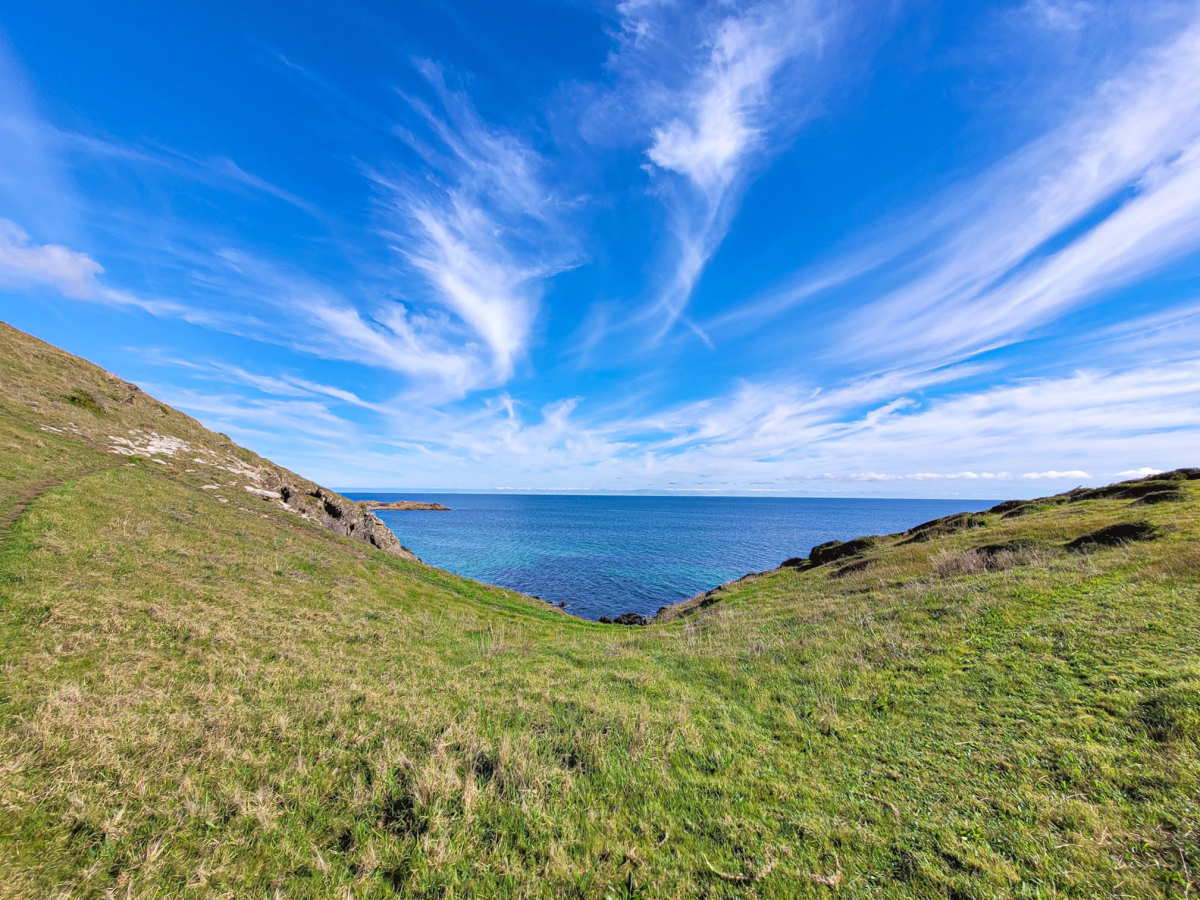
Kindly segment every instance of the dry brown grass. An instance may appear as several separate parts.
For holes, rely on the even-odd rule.
[[[1049,559],[1050,555],[1046,550],[1032,547],[1016,547],[989,551],[976,548],[960,551],[945,549],[939,551],[930,559],[935,576],[941,578],[976,575],[1005,571],[1016,567],[1043,564]]]

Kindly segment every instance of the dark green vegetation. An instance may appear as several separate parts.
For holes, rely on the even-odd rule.
[[[95,368],[3,327],[0,334],[0,897],[692,897],[1188,897],[1196,894],[1200,746],[1200,482],[1180,474],[1138,494],[1066,495],[941,522],[726,586],[639,629],[572,620],[529,598],[455,577],[342,536],[243,489],[231,463],[217,479],[211,459],[262,462]]]

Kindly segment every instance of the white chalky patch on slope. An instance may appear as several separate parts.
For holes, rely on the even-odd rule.
[[[41,430],[58,434],[63,435],[69,432],[78,435],[82,434],[81,430],[72,423],[68,423],[66,427],[58,427],[47,424],[43,424],[39,426]]]
[[[145,456],[160,455],[174,457],[177,451],[185,452],[191,450],[190,445],[181,439],[167,435],[160,435],[155,432],[147,433],[131,430],[134,439],[109,435],[108,438],[115,443],[109,448],[109,452],[128,456],[141,455]]]
[[[142,432],[131,428],[129,437],[108,436],[113,443],[108,452],[126,456],[155,456],[159,455],[175,458],[177,454],[192,453],[191,462],[215,467],[245,480],[261,482],[263,475],[256,467],[251,466],[234,456],[220,453],[203,447],[193,447],[183,440],[169,435],[161,435],[156,432]]]
[[[235,458],[227,461],[233,463],[224,467],[226,471],[241,477],[257,481],[261,480],[261,473],[256,469]]]

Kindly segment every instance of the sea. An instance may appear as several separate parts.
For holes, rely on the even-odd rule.
[[[831,540],[898,532],[931,519],[958,512],[982,510],[996,501],[951,499],[945,500],[653,496],[485,494],[443,494],[347,492],[349,498],[388,501],[403,499],[442,503],[452,511],[382,511],[378,513],[404,544],[426,563],[470,578],[518,590],[555,604],[565,603],[567,612],[590,619],[632,612],[651,616],[660,608],[751,572],[773,569],[788,557],[805,556],[814,545]]]

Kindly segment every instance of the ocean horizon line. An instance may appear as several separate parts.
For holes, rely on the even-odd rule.
[[[509,488],[501,487],[488,489],[426,488],[401,488],[343,487],[339,486],[332,489],[345,496],[356,494],[401,495],[419,495],[538,496],[657,497],[662,498],[679,497],[747,499],[877,500],[916,501],[943,500],[956,500],[993,503],[1012,498],[970,496],[951,493],[924,497],[879,494],[801,494],[763,489],[748,493],[729,491],[685,489],[676,490],[650,489],[629,491],[570,488]]]

